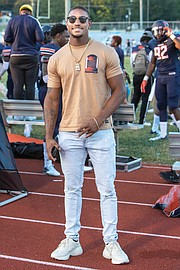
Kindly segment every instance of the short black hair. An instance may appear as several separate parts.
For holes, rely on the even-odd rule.
[[[52,37],[56,35],[57,33],[61,33],[67,30],[67,29],[66,25],[58,23],[54,25],[53,25],[51,29],[51,35]]]
[[[90,15],[88,9],[87,10],[84,6],[78,5],[74,7],[73,7],[69,10],[68,15],[72,10],[79,9],[80,9],[84,11],[88,14],[88,17],[90,17]]]

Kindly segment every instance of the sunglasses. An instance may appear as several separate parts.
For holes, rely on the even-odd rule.
[[[70,23],[75,23],[76,20],[79,19],[80,23],[84,23],[82,24],[86,23],[86,22],[89,18],[84,16],[80,16],[78,19],[76,16],[69,16],[68,18],[67,16],[67,21],[68,19]]]

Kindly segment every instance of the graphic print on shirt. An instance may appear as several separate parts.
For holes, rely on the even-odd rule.
[[[90,56],[89,54],[86,58],[85,69],[85,73],[98,73],[98,57],[96,55],[92,54]]]

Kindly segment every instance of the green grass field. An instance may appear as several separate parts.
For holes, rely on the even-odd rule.
[[[142,161],[147,163],[164,164],[172,165],[175,160],[171,159],[169,156],[169,144],[168,140],[161,141],[157,141],[153,142],[148,140],[152,136],[150,133],[151,127],[146,125],[143,129],[137,130],[120,130],[120,148],[117,154],[124,156],[131,156],[135,157],[142,158]],[[44,137],[44,127],[34,126],[32,131],[31,136],[32,137],[43,139]],[[129,57],[125,57],[125,66],[127,71],[132,79],[132,73],[131,68],[129,62]],[[24,126],[15,126],[13,129],[13,133],[23,135]],[[153,119],[153,113],[147,113],[146,121],[152,123]],[[173,126],[168,125],[168,131],[177,131],[177,129]],[[5,83],[6,79],[4,75],[1,82]],[[138,119],[138,115],[139,111],[137,109],[137,115],[136,119]],[[0,98],[3,97],[1,93]],[[132,90],[132,83],[131,88]]]

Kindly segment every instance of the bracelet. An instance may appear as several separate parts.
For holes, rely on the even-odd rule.
[[[98,129],[99,131],[100,128],[98,123],[95,117],[93,119],[95,122]]]
[[[174,40],[176,37],[173,33],[169,36],[171,40]]]
[[[143,80],[148,81],[149,77],[150,76],[145,75],[143,79]]]

